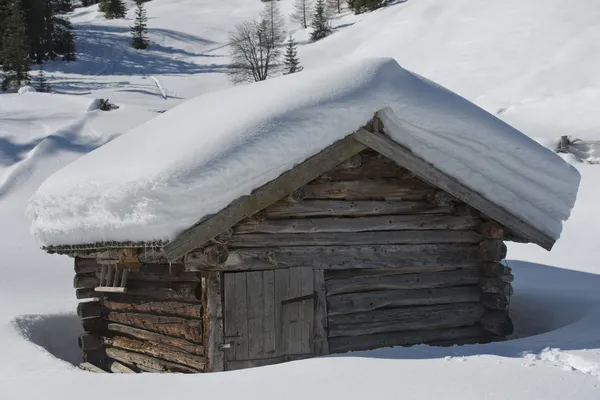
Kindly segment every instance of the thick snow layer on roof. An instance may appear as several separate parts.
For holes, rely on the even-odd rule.
[[[511,127],[457,95],[400,67],[394,59],[376,58],[282,77],[201,96],[185,103],[136,128],[60,170],[45,181],[30,201],[28,212],[33,221],[32,230],[45,245],[79,244],[110,240],[119,241],[172,240],[204,216],[218,212],[235,199],[270,181],[365,124],[377,110],[387,109],[382,115],[386,132],[395,140],[473,189],[557,239],[575,201],[579,180],[579,173],[559,157]],[[403,123],[418,127],[411,135],[404,133]]]

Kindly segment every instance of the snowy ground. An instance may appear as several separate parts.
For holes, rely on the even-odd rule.
[[[76,370],[78,322],[74,313],[76,303],[72,282],[72,264],[68,258],[44,255],[29,232],[29,221],[22,210],[43,179],[73,160],[184,100],[229,85],[223,71],[228,61],[225,41],[232,24],[256,13],[262,5],[258,0],[153,0],[147,4],[153,47],[145,53],[129,48],[128,21],[104,21],[93,7],[76,10],[72,18],[77,29],[79,61],[71,64],[56,63],[47,68],[56,94],[0,94],[0,399],[63,398],[103,399],[110,395],[156,399],[198,393],[252,399],[359,398],[370,397],[419,399],[600,399],[600,268],[597,250],[600,246],[599,166],[573,162],[583,176],[577,203],[559,241],[551,253],[531,245],[509,245],[509,264],[514,269],[515,279],[511,309],[517,330],[514,340],[502,343],[444,348],[422,346],[378,350],[229,373],[200,376],[100,376]],[[580,0],[576,6],[562,0],[483,2],[475,0],[411,0],[360,17],[346,13],[334,20],[335,34],[317,44],[307,44],[308,33],[292,25],[288,26],[302,44],[298,54],[307,69],[335,61],[373,56],[393,56],[403,65],[459,93],[551,148],[562,134],[590,140],[600,140],[600,57],[596,49],[600,39],[600,11],[595,0]],[[109,98],[122,108],[110,113],[84,111],[91,100],[97,97]],[[157,77],[170,97],[163,101],[151,76]],[[280,1],[289,10],[292,0]]]

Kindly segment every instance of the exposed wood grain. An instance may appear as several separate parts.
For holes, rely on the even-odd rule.
[[[229,244],[233,248],[279,247],[314,246],[350,246],[373,245],[402,244],[429,244],[448,243],[473,244],[481,242],[481,236],[473,231],[435,230],[429,231],[425,230],[407,231],[371,232],[343,233],[339,232],[329,233],[295,233],[263,234],[259,233],[234,235]]]
[[[99,367],[89,362],[85,362],[78,365],[79,368],[85,371],[97,373],[106,373],[108,372]]]
[[[399,166],[394,162],[369,149],[367,149],[319,177],[319,181],[347,181],[373,179],[396,178],[409,179],[414,178],[414,174],[407,170]]]
[[[153,357],[133,352],[115,348],[109,348],[106,349],[106,353],[110,358],[125,364],[130,365],[147,372],[171,372],[194,373],[203,372],[200,370],[163,360],[160,360]]]
[[[170,300],[177,301],[184,301],[193,303],[200,302],[199,298],[200,294],[200,283],[194,282],[176,282],[172,283],[164,282],[153,282],[128,280],[127,295],[134,297],[139,296],[147,299],[162,300],[166,301]]]
[[[327,299],[328,314],[333,315],[372,311],[383,308],[424,305],[448,304],[453,303],[475,302],[479,301],[481,293],[477,286],[458,286],[460,287],[440,288],[433,288],[410,290],[385,290],[357,293],[352,293],[330,296]]]
[[[168,301],[149,301],[127,302],[121,302],[106,300],[103,301],[103,306],[112,311],[156,314],[159,315],[166,315],[193,318],[202,318],[202,308],[200,303],[188,303]],[[80,303],[80,305],[87,304],[85,303]]]
[[[317,246],[241,249],[231,252],[226,263],[218,268],[225,271],[274,269],[296,267],[310,267],[318,269],[336,270],[359,269],[405,269],[409,270],[420,267],[433,267],[437,268],[479,265],[479,247],[475,245],[445,244],[425,244],[421,245],[380,245],[358,246]]]
[[[393,269],[359,269],[337,270],[325,270],[325,280],[354,278],[364,276],[386,276],[391,275],[431,273],[448,271],[467,270],[478,271],[480,267],[475,264],[463,266],[445,265],[414,267],[405,267]]]
[[[222,295],[222,291],[221,274],[217,272],[207,272],[204,276],[205,287],[203,297],[203,305],[205,306],[204,321],[205,330],[204,337],[204,342],[206,347],[207,359],[206,371],[215,372],[223,371],[225,367],[224,362],[224,354],[221,347],[224,343],[223,332],[224,334]]]
[[[461,303],[414,307],[404,307],[349,314],[329,316],[329,337],[367,335],[377,333],[447,328],[474,325],[481,319],[484,312],[484,307],[478,303]]]
[[[391,215],[385,216],[342,218],[291,219],[268,220],[261,223],[255,220],[236,225],[233,231],[237,234],[260,233],[282,234],[315,233],[348,232],[387,231],[420,230],[470,230],[478,227],[478,221],[470,215],[459,216],[449,215]]]
[[[553,238],[522,220],[478,193],[470,189],[457,180],[442,172],[432,165],[417,156],[382,133],[372,133],[364,129],[360,129],[352,135],[358,141],[395,161],[403,167],[408,169],[425,181],[441,189],[507,227],[511,231],[524,238],[528,239],[546,249],[550,250],[555,242]],[[417,131],[421,129],[408,124],[403,124],[403,128],[410,131]]]
[[[248,348],[247,359],[253,359],[265,357],[263,345],[263,339],[266,333],[263,328],[263,315],[264,295],[262,271],[246,272],[246,296],[245,300],[247,304],[247,311],[246,315],[247,323],[247,330]]]
[[[116,361],[111,361],[108,366],[108,369],[113,373],[135,373],[137,372],[123,364]]]
[[[329,200],[342,199],[351,201],[366,200],[400,200],[415,201],[424,200],[434,197],[435,190],[429,185],[420,180],[415,179],[411,180],[389,179],[384,180],[342,181],[312,183],[305,186],[306,194],[306,199],[319,200]]]
[[[108,331],[125,335],[142,340],[152,341],[173,347],[174,348],[180,349],[190,354],[200,355],[204,355],[204,346],[201,344],[189,342],[183,339],[173,337],[142,329],[136,328],[130,326],[114,323],[110,323],[106,326]]]
[[[255,190],[251,195],[242,197],[236,200],[220,212],[201,221],[196,225],[165,246],[165,251],[169,259],[173,261],[178,259],[190,251],[200,246],[213,237],[226,230],[241,220],[254,214],[306,184],[337,165],[363,150],[365,146],[348,137],[335,143],[316,155],[303,162],[291,170],[284,173],[276,179]]]
[[[421,274],[407,274],[384,276],[380,275],[370,276],[368,275],[345,279],[331,279],[326,281],[327,290],[328,296],[345,293],[363,292],[375,290],[395,290],[418,289],[429,289],[447,287],[475,285],[479,283],[480,276],[478,272],[473,270],[458,270],[435,273]]]
[[[278,201],[265,209],[266,216],[270,219],[285,218],[322,217],[326,216],[337,217],[352,217],[367,216],[390,215],[410,215],[414,214],[418,215],[429,214],[450,214],[455,209],[452,207],[439,207],[430,203],[425,202],[397,201],[355,201],[333,200],[305,200],[298,203],[294,203],[283,201]]]
[[[330,353],[341,353],[349,351],[367,350],[372,349],[391,346],[405,346],[442,341],[452,341],[471,338],[478,338],[485,335],[484,331],[478,327],[462,327],[456,328],[435,330],[409,331],[358,336],[330,338]]]
[[[188,353],[177,351],[169,347],[162,344],[150,341],[143,341],[121,336],[116,336],[110,339],[110,346],[121,349],[143,354],[154,357],[159,359],[189,366],[200,371],[203,371],[205,367],[205,357],[192,355]]]
[[[313,354],[316,356],[321,356],[329,354],[328,341],[328,323],[327,319],[328,311],[328,307],[326,293],[326,284],[323,270],[314,270],[314,287],[315,297],[313,339]]]
[[[134,327],[174,337],[181,338],[198,343],[202,343],[202,321],[198,320],[191,320],[177,317],[167,316],[161,316],[138,313],[130,313],[108,312],[105,318],[109,321]]]

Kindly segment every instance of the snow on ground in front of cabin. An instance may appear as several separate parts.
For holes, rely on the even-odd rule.
[[[159,399],[196,394],[226,398],[273,399],[339,398],[362,399],[366,397],[422,399],[600,399],[600,290],[598,255],[600,232],[600,168],[567,158],[580,171],[582,179],[575,207],[551,253],[532,245],[509,244],[509,262],[515,276],[511,310],[519,339],[495,344],[439,348],[425,346],[385,349],[302,361],[256,369],[201,376],[164,375],[102,376],[76,370],[80,355],[76,345],[80,327],[76,316],[71,259],[42,253],[29,231],[29,222],[23,212],[28,199],[48,176],[95,147],[189,98],[229,86],[222,71],[227,62],[226,38],[231,18],[240,20],[257,12],[262,2],[242,0],[154,0],[146,3],[154,48],[151,52],[137,52],[128,47],[128,20],[105,21],[97,16],[96,6],[76,10],[74,17],[80,51],[78,63],[48,65],[48,74],[56,91],[68,95],[0,94],[0,183],[12,176],[0,197],[0,399],[104,399],[112,397]],[[301,45],[299,53],[306,70],[332,62],[375,56],[393,56],[401,65],[443,85],[492,112],[551,149],[564,133],[588,140],[599,140],[600,56],[595,50],[600,39],[599,9],[595,0],[580,0],[577,5],[557,0],[482,2],[475,0],[412,0],[373,13],[356,16],[346,13],[333,21],[336,33],[317,44],[306,44],[307,33],[290,24]],[[108,98],[121,107],[118,111],[83,113],[93,98]],[[163,99],[150,76],[158,78],[169,98]],[[292,0],[280,0],[288,10]]]
[[[197,97],[159,116],[60,170],[45,181],[32,198],[28,210],[33,222],[33,232],[44,245],[67,245],[114,241],[147,241],[172,240],[205,216],[217,213],[237,198],[248,194],[364,125],[379,109],[388,135],[449,174],[554,238],[558,237],[575,201],[579,180],[577,171],[555,154],[503,122],[458,96],[401,68],[394,59],[371,58],[290,75]],[[282,93],[295,93],[285,99],[280,98]],[[530,166],[532,161],[538,166],[534,171]]]

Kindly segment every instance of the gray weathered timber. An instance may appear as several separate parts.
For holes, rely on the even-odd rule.
[[[96,333],[96,334],[100,333],[104,333],[106,330],[106,321],[105,321],[99,317],[95,318],[86,318],[81,320],[82,327],[85,332]]]
[[[513,290],[512,286],[509,282],[505,282],[502,278],[483,278],[480,283],[481,291],[484,293],[489,293],[502,294],[508,296],[513,295]]]
[[[378,153],[369,149],[365,150],[329,171],[319,177],[319,181],[346,181],[372,179],[397,178],[410,179],[414,178],[414,174],[407,170],[399,166],[394,162],[384,157]]]
[[[486,221],[479,226],[477,230],[482,236],[486,237],[499,239],[503,239],[504,235],[504,231],[501,225],[494,221]]]
[[[463,266],[443,265],[438,265],[418,267],[407,267],[391,269],[359,269],[337,270],[325,270],[325,277],[326,281],[334,279],[344,279],[367,276],[380,276],[391,275],[433,273],[438,272],[462,270],[468,270],[477,271],[480,267],[475,264]]]
[[[183,282],[200,282],[200,279],[195,272],[183,272],[176,274],[169,274],[169,264],[144,264],[144,266],[152,265],[152,268],[142,268],[138,271],[129,271],[127,280],[139,281],[162,282],[168,284],[168,283]],[[95,276],[99,278],[102,271],[97,271]],[[181,268],[184,268],[182,264]],[[160,272],[156,271],[160,269]]]
[[[146,301],[128,302],[104,300],[102,305],[106,308],[111,311],[142,313],[176,316],[190,318],[202,318],[202,307],[200,303],[189,303],[166,301]],[[80,305],[84,305],[87,303],[80,303]]]
[[[165,335],[184,339],[198,343],[202,343],[202,321],[193,319],[193,320],[178,317],[153,315],[149,314],[134,313],[108,312],[105,317],[108,321],[131,326],[137,328],[147,330]]]
[[[471,230],[478,226],[478,222],[473,216],[467,215],[462,216],[444,215],[392,215],[388,216],[359,217],[351,218],[327,218],[305,219],[287,219],[267,220],[263,222],[254,220],[250,222],[236,225],[233,231],[237,234],[262,233],[271,234],[318,233],[347,232],[386,231],[421,230]]]
[[[93,288],[85,288],[81,289],[77,289],[76,292],[76,298],[79,299],[87,299],[98,298],[103,295],[101,293],[95,292]]]
[[[113,361],[109,363],[108,368],[112,373],[135,373],[137,372],[123,364],[116,361]]]
[[[351,217],[405,214],[409,215],[436,214],[450,214],[454,209],[454,207],[439,207],[433,204],[421,201],[355,201],[333,200],[306,200],[296,203],[284,201],[278,201],[265,209],[266,216],[270,219],[287,218],[322,217],[326,216],[337,217]]]
[[[502,260],[506,258],[507,252],[507,247],[502,240],[485,240],[480,243],[480,260],[488,262],[497,262]]]
[[[240,249],[230,252],[229,257],[225,264],[214,268],[225,271],[258,270],[298,267],[309,267],[317,269],[337,270],[356,269],[405,269],[410,272],[416,268],[432,267],[438,270],[449,269],[464,266],[479,265],[479,247],[475,245],[445,244],[424,244],[420,245],[381,245],[359,246],[314,246],[244,249]],[[196,268],[210,268],[209,264],[205,266],[200,265]]]
[[[146,341],[152,341],[173,347],[184,351],[191,354],[200,355],[204,355],[204,346],[201,344],[189,342],[183,339],[157,333],[125,325],[114,323],[108,323],[106,329],[110,332],[126,335],[135,338]]]
[[[77,274],[92,274],[100,270],[100,266],[95,259],[89,259],[77,257],[74,262],[74,269]]]
[[[512,321],[507,311],[487,311],[483,316],[479,324],[483,329],[496,335],[503,336],[509,335],[513,332],[514,328]]]
[[[251,368],[270,365],[285,362],[306,359],[312,357],[312,354],[308,353],[309,354],[291,355],[287,355],[269,358],[265,359],[247,360],[237,361],[238,360],[228,361],[228,370],[238,370],[247,368]]]
[[[236,200],[220,212],[201,221],[195,226],[183,233],[176,239],[165,246],[165,251],[169,259],[173,261],[178,259],[190,251],[202,245],[210,239],[224,231],[243,219],[252,215],[301,187],[337,165],[363,150],[365,146],[350,137],[346,137],[330,146],[321,152],[286,172],[276,179],[255,190],[251,195],[242,197]]]
[[[217,272],[209,272],[204,274],[203,281],[204,281],[203,302],[205,306],[204,321],[204,341],[206,348],[207,360],[206,371],[213,372],[219,372],[224,370],[224,354],[221,347],[224,343],[223,311],[222,296],[221,274]]]
[[[313,354],[316,356],[320,356],[329,354],[328,343],[328,329],[327,318],[328,310],[325,279],[323,270],[314,270],[314,285],[315,299],[314,316],[313,339]]]
[[[88,333],[84,333],[79,336],[78,341],[79,348],[84,351],[96,350],[100,349],[105,345],[101,337],[97,335]]]
[[[97,373],[106,373],[108,372],[104,370],[89,362],[85,362],[78,365],[79,368],[85,371]]]
[[[328,315],[334,315],[371,311],[383,308],[457,303],[478,302],[481,295],[479,288],[476,286],[461,286],[459,287],[407,290],[385,290],[357,293],[352,293],[330,296],[327,299]]]
[[[93,318],[101,316],[101,307],[100,302],[96,301],[89,302],[82,302],[78,304],[77,310],[77,314],[81,319],[89,318]]]
[[[200,302],[198,295],[199,295],[199,289],[201,284],[198,282],[159,282],[139,281],[129,280],[127,290],[127,295],[132,297],[139,296],[147,299],[162,300],[166,301],[170,300],[179,301],[184,301],[192,303]],[[118,294],[115,296],[123,296]]]
[[[458,270],[433,273],[392,275],[388,276],[377,275],[373,276],[366,275],[345,279],[331,279],[326,281],[327,290],[328,296],[345,293],[363,292],[375,290],[395,290],[418,289],[428,289],[446,287],[475,285],[479,283],[480,276],[478,271],[470,270]]]
[[[511,268],[500,263],[482,263],[481,268],[482,276],[492,278],[505,276],[511,274]]]
[[[115,336],[109,340],[111,346],[117,348],[147,355],[163,360],[185,365],[191,367],[200,371],[204,371],[205,365],[205,356],[198,356],[179,351],[163,344],[144,340],[144,341],[121,336]]]
[[[422,181],[415,179],[413,180],[376,180],[354,181],[341,181],[317,183],[312,183],[305,186],[306,199],[319,200],[329,200],[342,199],[351,201],[368,200],[399,200],[416,201],[429,199],[434,197],[435,189]]]
[[[391,346],[405,346],[442,341],[460,340],[471,338],[479,338],[485,335],[484,331],[478,327],[462,327],[458,328],[434,330],[412,331],[399,332],[357,336],[329,338],[330,353],[341,353],[349,351],[366,350]]]
[[[433,244],[444,243],[473,244],[481,242],[481,236],[474,231],[436,230],[407,230],[405,231],[367,232],[345,233],[341,232],[325,233],[297,233],[263,234],[259,233],[234,235],[229,243],[230,248],[284,247],[309,246],[351,246],[374,245],[409,244]]]
[[[483,304],[486,308],[498,310],[506,310],[509,305],[509,301],[507,296],[503,294],[489,293],[482,293],[481,298],[482,306]]]
[[[554,245],[555,239],[524,221],[508,211],[470,189],[460,182],[446,174],[417,156],[382,133],[375,133],[360,129],[352,135],[357,140],[396,162],[403,167],[408,169],[427,182],[441,189],[505,226],[514,233],[535,243],[548,250]],[[414,131],[421,129],[407,124],[403,124],[405,129]]]
[[[201,372],[203,371],[179,364],[163,360],[160,360],[150,356],[137,353],[121,349],[109,347],[106,350],[106,355],[112,359],[128,365],[131,365],[143,371],[150,372],[172,372],[195,373]]]
[[[428,306],[403,307],[377,310],[357,313],[334,315],[328,316],[329,330],[329,336],[352,336],[360,334],[368,334],[377,332],[361,333],[349,333],[343,334],[343,330],[355,332],[371,329],[375,330],[380,329],[387,331],[416,330],[434,328],[438,324],[442,327],[450,327],[472,325],[479,321],[484,313],[484,307],[478,302],[443,304]],[[413,324],[418,325],[422,323],[428,326],[420,328],[405,327]],[[463,325],[455,325],[449,326],[444,324],[457,322],[468,322]]]
[[[99,282],[98,278],[94,275],[77,275],[74,277],[73,284],[73,288],[77,289],[90,288],[94,288],[98,286]]]

